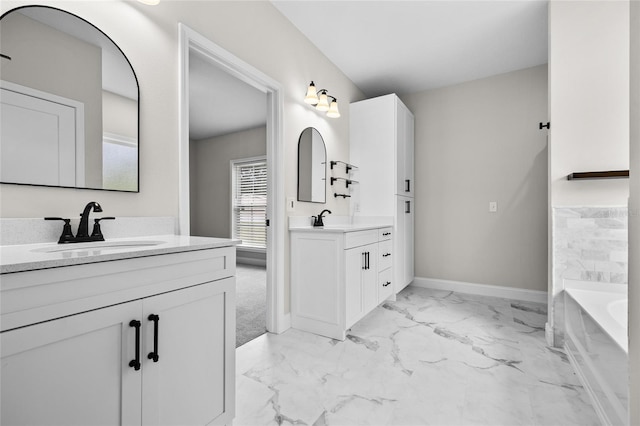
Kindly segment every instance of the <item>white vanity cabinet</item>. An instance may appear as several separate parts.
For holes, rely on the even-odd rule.
[[[7,274],[2,274],[1,395],[1,423],[8,425],[89,425],[93,424],[128,425],[180,425],[230,424],[234,414],[235,373],[235,246]]]
[[[395,284],[392,292],[399,292],[414,279],[414,190],[414,116],[395,94],[390,94],[350,104],[350,162],[358,165],[356,180],[360,182],[354,189],[351,200],[351,210],[355,216],[390,216],[394,218],[394,249],[396,253],[394,260],[394,277]]]
[[[355,227],[347,226],[327,229],[299,228],[291,230],[291,305],[292,327],[340,340],[345,340],[347,330],[384,300],[392,295],[392,265],[390,259],[392,255],[392,227]]]

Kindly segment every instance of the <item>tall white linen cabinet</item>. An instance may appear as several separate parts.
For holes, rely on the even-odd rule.
[[[414,116],[395,94],[390,94],[350,104],[350,163],[358,167],[353,177],[360,183],[353,186],[351,201],[351,213],[357,216],[389,216],[394,218],[395,233],[393,254],[395,258],[393,263],[394,289],[395,293],[400,291],[414,280],[414,210]]]

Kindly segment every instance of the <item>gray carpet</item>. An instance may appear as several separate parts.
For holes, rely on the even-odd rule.
[[[238,264],[236,268],[236,347],[238,347],[251,340],[252,340],[266,332],[266,267]]]

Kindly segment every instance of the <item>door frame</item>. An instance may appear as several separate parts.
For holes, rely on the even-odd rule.
[[[189,150],[189,53],[192,48],[213,64],[233,76],[266,94],[267,100],[266,146],[268,174],[267,181],[267,216],[271,224],[267,228],[267,290],[266,327],[268,332],[281,333],[289,327],[284,311],[284,252],[285,240],[283,230],[285,229],[284,218],[285,197],[284,192],[284,173],[283,124],[284,96],[281,84],[220,46],[193,30],[183,23],[179,23],[179,158],[179,210],[178,231],[180,235],[190,235]]]

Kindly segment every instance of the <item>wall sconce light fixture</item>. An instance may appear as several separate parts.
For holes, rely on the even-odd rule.
[[[308,87],[306,95],[304,99],[305,103],[315,106],[317,110],[327,112],[327,116],[333,118],[338,118],[340,115],[336,98],[328,94],[326,89],[322,89],[317,91],[314,83],[312,80]],[[332,102],[328,102],[330,98]]]

